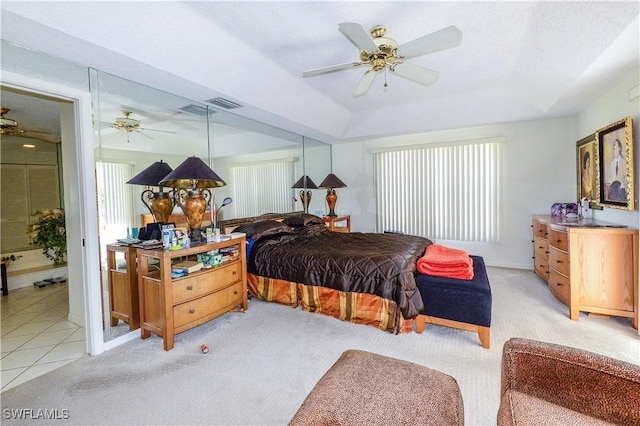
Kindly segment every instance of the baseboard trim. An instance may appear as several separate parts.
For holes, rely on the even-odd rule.
[[[140,338],[140,330],[133,330],[128,333],[108,341],[104,342],[104,350],[106,351],[112,349],[130,341],[135,340]]]

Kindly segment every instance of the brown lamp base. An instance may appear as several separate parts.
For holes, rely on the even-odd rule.
[[[334,210],[338,198],[336,193],[334,189],[327,189],[326,201],[330,211],[328,215],[330,217],[337,217],[337,216]]]
[[[174,203],[173,192],[154,192],[150,190],[146,190],[141,193],[141,198],[144,204],[148,207],[154,218],[155,222],[162,223],[167,223],[174,207]]]
[[[306,190],[306,194],[304,190],[300,190],[300,193],[299,193],[302,205],[303,205],[303,209],[304,213],[308,213],[308,208],[310,204],[312,196],[312,194],[310,190]]]
[[[184,213],[187,219],[188,225],[188,231],[191,244],[203,242],[204,241],[200,229],[205,212],[211,196],[210,192],[206,189],[195,189],[187,190],[181,189],[178,194],[179,196],[178,202]]]

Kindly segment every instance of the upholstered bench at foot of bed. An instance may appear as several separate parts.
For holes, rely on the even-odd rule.
[[[490,349],[490,333],[492,300],[489,282],[483,258],[479,256],[470,256],[474,263],[474,278],[470,280],[461,280],[420,274],[416,274],[416,282],[424,304],[424,308],[421,314],[416,317],[416,331],[421,334],[426,323],[451,327],[478,333],[481,343],[484,348]]]
[[[441,372],[413,363],[359,350],[346,350],[318,382],[303,402],[289,424],[294,425],[404,425],[412,424],[431,425],[464,425],[463,401],[459,387],[454,378]]]

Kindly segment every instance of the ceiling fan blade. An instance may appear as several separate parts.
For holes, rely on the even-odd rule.
[[[176,132],[174,131],[169,131],[156,129],[144,128],[140,128],[135,131],[141,130],[148,131],[160,132],[172,134],[176,134]]]
[[[374,43],[371,37],[367,31],[363,28],[361,24],[355,23],[339,23],[339,30],[353,43],[358,49],[367,51],[374,52],[378,50],[378,46]]]
[[[350,63],[340,64],[316,69],[303,72],[303,77],[307,78],[329,73],[335,72],[357,67],[363,64],[362,62],[352,62]]]
[[[134,130],[134,132],[138,133],[152,140],[154,140],[154,138],[139,130]],[[128,143],[128,140],[127,141]]]
[[[450,26],[443,29],[408,42],[401,45],[397,48],[397,54],[406,58],[413,57],[455,47],[460,45],[462,40],[462,33],[456,26]]]
[[[399,76],[423,85],[427,86],[434,83],[439,78],[439,73],[435,71],[427,69],[418,65],[407,63],[398,63],[390,67],[390,70]]]
[[[53,143],[61,143],[61,138],[51,135],[44,134],[41,132],[26,130],[13,136],[35,139]]]
[[[364,95],[368,91],[378,74],[379,73],[371,69],[364,74],[357,86],[354,92],[354,97],[358,97]]]

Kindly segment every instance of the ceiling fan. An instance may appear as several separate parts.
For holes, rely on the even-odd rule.
[[[405,59],[459,46],[462,40],[462,32],[453,25],[400,45],[395,40],[386,37],[386,28],[380,25],[373,27],[369,34],[359,23],[340,23],[339,29],[360,51],[360,61],[330,66],[303,72],[303,77],[311,77],[344,70],[365,65],[370,67],[362,77],[355,90],[354,97],[362,96],[368,91],[376,77],[380,72],[387,69],[401,77],[426,86],[432,84],[437,80],[439,73],[421,66],[404,62]]]
[[[123,113],[124,117],[117,117],[113,123],[111,123],[111,127],[123,132],[127,133],[127,142],[129,142],[129,134],[133,132],[139,133],[151,139],[153,139],[152,137],[144,133],[143,131],[152,131],[157,132],[170,133],[175,134],[176,132],[157,129],[145,128],[141,126],[141,121],[130,117],[132,112],[124,109]]]
[[[4,116],[11,110],[8,108],[1,107],[0,110],[0,134],[3,135],[21,137],[36,139],[53,143],[60,143],[61,139],[59,137],[52,135],[47,135],[50,131],[42,129],[26,129],[20,128],[18,121],[12,119]]]

